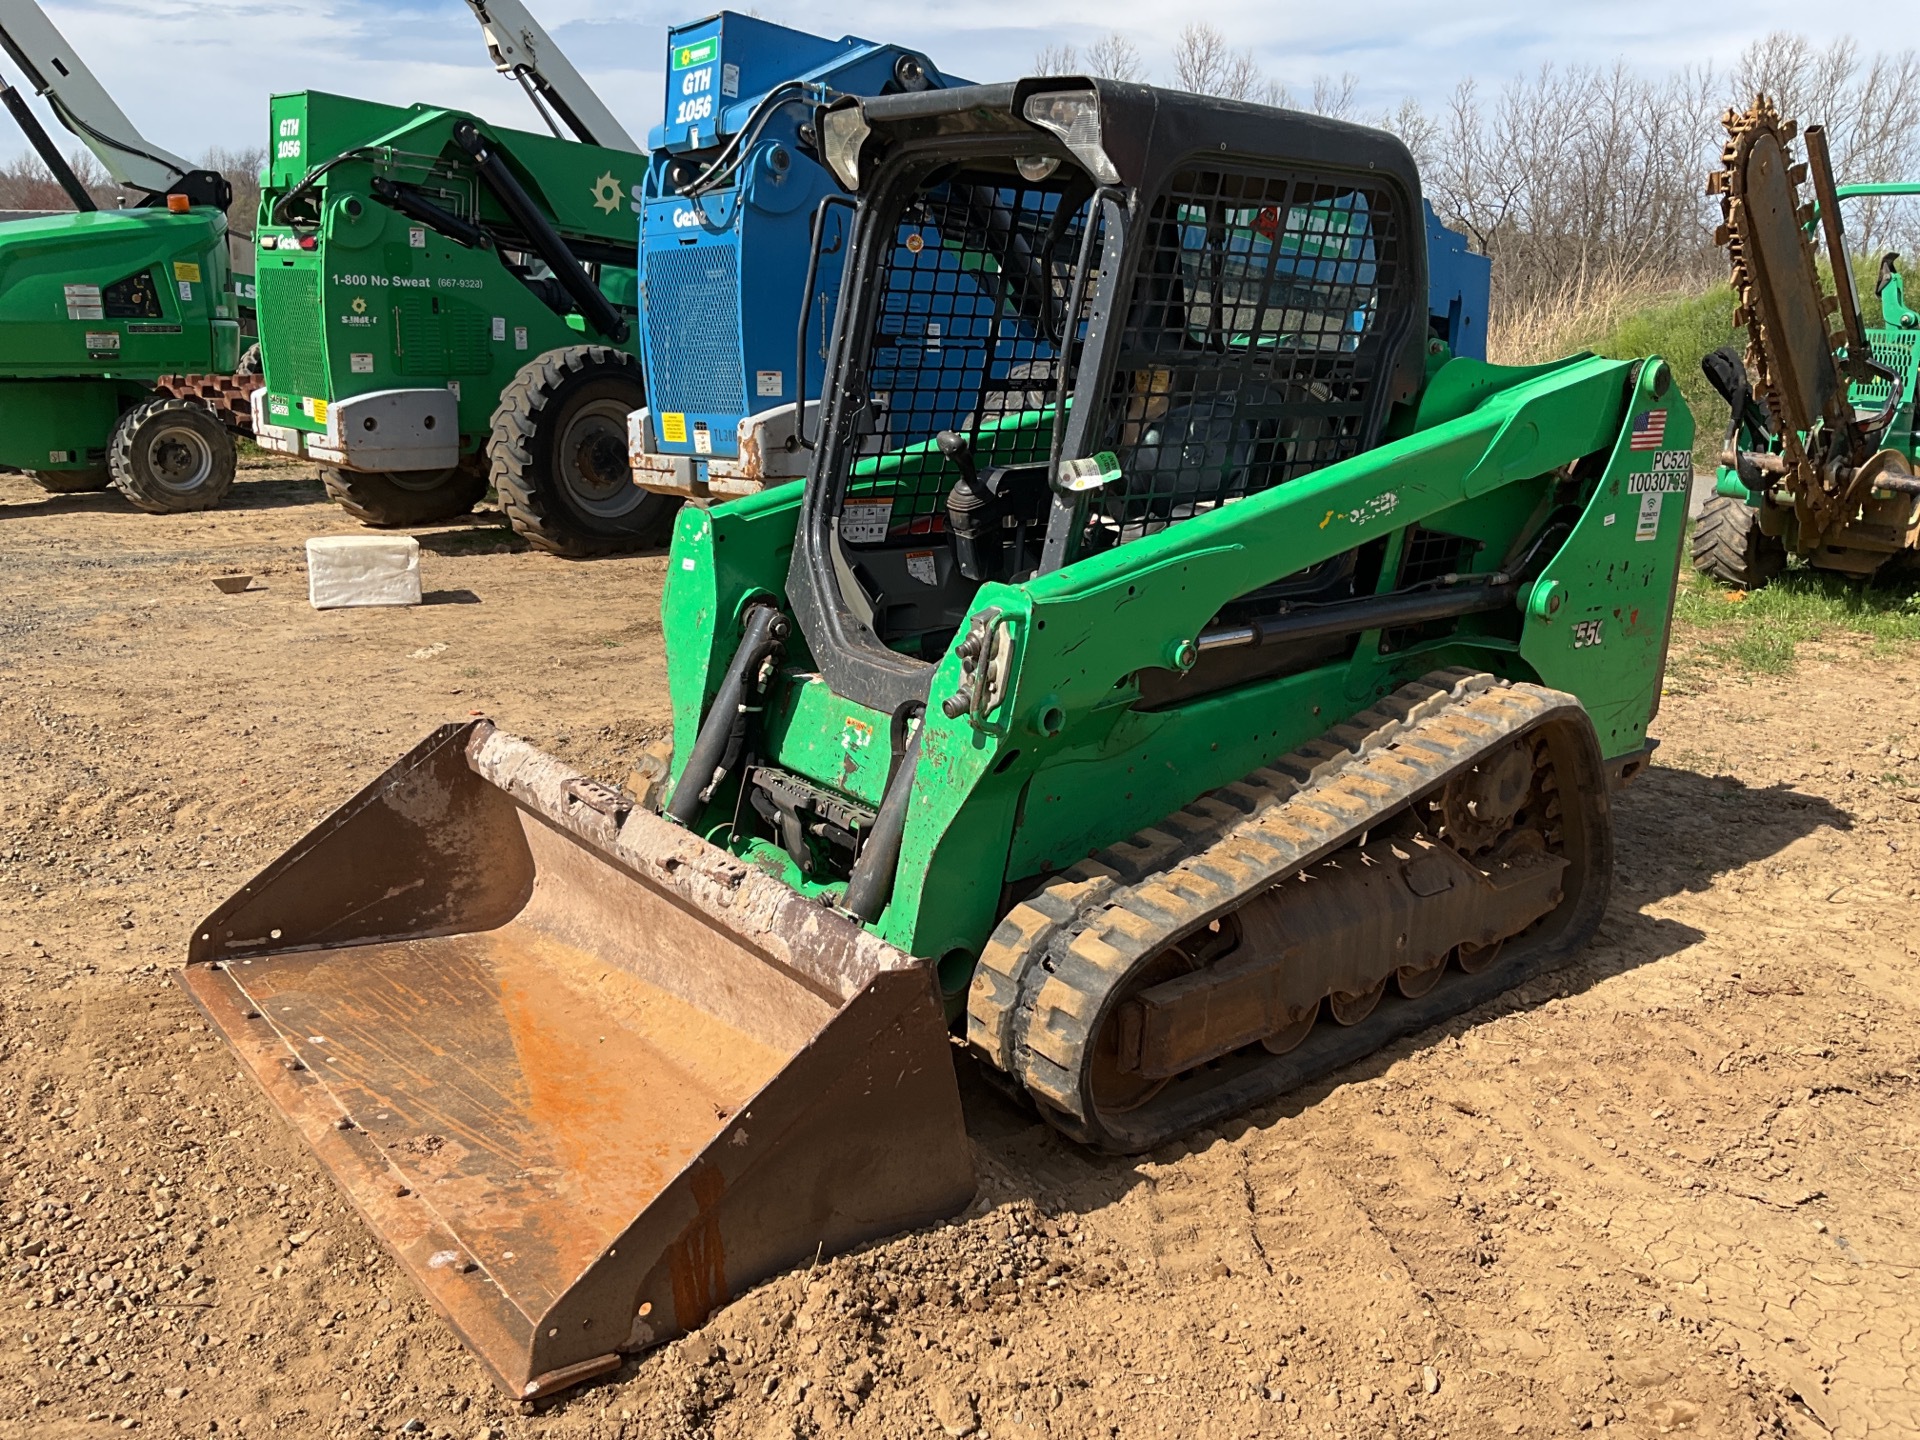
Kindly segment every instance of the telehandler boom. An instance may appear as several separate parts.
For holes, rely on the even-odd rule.
[[[547,1394],[692,1326],[755,1281],[798,1260],[957,1210],[974,1188],[948,1038],[955,1032],[1050,1124],[1100,1151],[1133,1152],[1239,1112],[1566,962],[1600,923],[1612,875],[1611,790],[1647,763],[1684,531],[1692,423],[1664,361],[1579,358],[1517,369],[1454,357],[1428,333],[1428,264],[1417,170],[1396,138],[1344,122],[1107,81],[1057,78],[832,102],[813,117],[822,156],[856,204],[806,480],[678,516],[663,610],[676,743],[656,793],[633,796],[592,781],[482,720],[442,728],[214,913],[196,930],[182,983],[510,1393]]]

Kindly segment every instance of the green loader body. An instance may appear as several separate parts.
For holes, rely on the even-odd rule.
[[[256,231],[264,374],[254,416],[263,445],[321,461],[338,496],[374,523],[415,523],[462,512],[485,492],[493,422],[504,395],[543,356],[592,350],[610,371],[635,374],[637,203],[645,156],[480,123],[459,112],[420,105],[402,109],[309,90],[271,101],[272,156]],[[540,240],[486,182],[476,157],[456,142],[460,134],[476,135],[568,253],[542,258]],[[606,430],[619,445],[620,485],[605,486],[600,518],[614,523],[647,500],[624,479],[624,432],[609,419]],[[565,264],[588,277],[615,324],[597,325],[555,276]],[[574,489],[591,512],[595,474]]]
[[[966,679],[955,653],[935,663],[896,887],[873,929],[911,954],[941,960],[950,1006],[957,1006],[1009,892],[1058,871],[1253,770],[1428,671],[1462,665],[1580,695],[1614,771],[1635,768],[1648,752],[1647,730],[1658,710],[1686,513],[1685,472],[1692,422],[1660,363],[1586,359],[1519,369],[1451,359],[1438,366],[1398,438],[1353,459],[1026,583],[983,585],[966,618],[992,614],[1012,645],[1007,689],[990,711],[950,718],[939,707]],[[1382,547],[1376,590],[1385,595],[1435,535],[1459,542],[1469,574],[1489,575],[1557,508],[1578,511],[1562,544],[1511,604],[1424,636],[1369,629],[1332,663],[1166,706],[1143,703],[1144,688],[1195,663],[1184,649],[1237,597],[1366,544]],[[757,598],[781,593],[794,550],[804,486],[796,484],[679,517],[663,609],[675,727],[676,785],[740,638],[742,616]],[[794,656],[761,723],[765,760],[877,812],[896,759],[891,715],[833,691],[804,656]],[[723,835],[732,849],[806,893],[839,899],[847,877],[822,864],[804,874],[774,837],[731,827],[736,794],[722,792],[691,828]],[[1632,414],[1666,408],[1666,449],[1631,449]]]

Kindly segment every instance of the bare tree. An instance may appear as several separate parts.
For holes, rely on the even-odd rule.
[[[1355,113],[1358,78],[1349,71],[1337,77],[1319,76],[1314,79],[1310,109],[1315,113],[1335,119],[1352,119]]]
[[[238,149],[215,147],[208,149],[201,162],[203,168],[221,173],[233,188],[233,199],[228,212],[230,225],[237,231],[251,232],[259,203],[261,174],[266,164],[266,151],[261,145]]]
[[[1286,104],[1286,89],[1266,77],[1249,49],[1232,50],[1222,32],[1207,22],[1191,22],[1181,30],[1173,51],[1174,84],[1181,89],[1222,98],[1273,104]]]
[[[1177,87],[1199,94],[1216,94],[1224,74],[1228,49],[1225,37],[1217,28],[1204,22],[1191,22],[1182,29],[1176,42],[1173,57],[1174,82]]]
[[[1033,74],[1041,76],[1068,75],[1080,73],[1081,67],[1078,52],[1073,45],[1064,42],[1044,47],[1036,52],[1033,61]]]
[[[1759,93],[1768,95],[1784,115],[1824,127],[1838,183],[1877,183],[1910,178],[1920,167],[1915,151],[1920,132],[1920,59],[1913,50],[1880,53],[1863,63],[1858,42],[1846,37],[1819,48],[1804,36],[1776,31],[1746,47],[1734,70],[1733,103],[1743,106]],[[1848,203],[1846,217],[1851,239],[1864,251],[1873,251],[1897,240],[1911,247],[1920,237],[1920,208],[1909,202],[1866,196]]]
[[[1143,57],[1135,44],[1119,31],[1114,31],[1089,46],[1086,53],[1086,67],[1095,75],[1119,81],[1140,81],[1146,79],[1147,71]]]
[[[0,209],[60,212],[73,210],[72,200],[47,168],[34,154],[22,154],[0,165]],[[125,199],[132,199],[131,192],[124,192],[111,180],[92,153],[76,147],[66,158],[69,166],[82,185],[101,208],[115,208]]]

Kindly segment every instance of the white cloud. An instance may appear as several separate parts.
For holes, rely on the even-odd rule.
[[[265,145],[267,95],[276,91],[323,89],[396,104],[423,102],[472,110],[496,122],[539,128],[519,90],[491,71],[474,19],[460,0],[159,0],[48,0],[46,10],[130,116],[157,143],[192,156],[211,146]],[[1771,29],[1795,29],[1828,40],[1865,12],[1753,0],[1740,10],[1676,6],[1663,0],[1573,1],[1556,5],[1503,0],[1469,10],[1396,0],[1359,7],[1276,5],[1270,0],[1218,0],[1199,14],[1256,55],[1267,72],[1303,93],[1317,74],[1355,73],[1364,111],[1379,111],[1410,93],[1432,103],[1470,73],[1490,87],[1546,61],[1611,63],[1615,58],[1652,70],[1711,60],[1724,69],[1744,44]],[[964,6],[916,0],[842,0],[824,5],[758,4],[763,17],[825,35],[855,34],[919,47],[946,71],[985,81],[1024,72],[1039,48],[1062,40],[1084,45],[1118,28],[1162,71],[1182,12],[1145,0],[1082,0],[1037,10],[1030,0],[972,0]],[[666,25],[704,14],[697,4],[671,10],[652,0],[532,0],[533,7],[612,110],[641,138],[659,116]],[[0,137],[0,152],[25,148]]]

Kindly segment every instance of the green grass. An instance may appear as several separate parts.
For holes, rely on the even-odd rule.
[[[1695,466],[1710,470],[1715,463],[1727,421],[1727,403],[1707,384],[1700,362],[1709,353],[1728,344],[1743,352],[1746,335],[1732,324],[1733,301],[1730,287],[1720,286],[1707,293],[1677,298],[1635,312],[1590,342],[1590,349],[1606,358],[1625,359],[1658,354],[1666,359],[1695,420]]]
[[[1870,641],[1874,654],[1885,654],[1920,641],[1920,591],[1911,579],[1865,584],[1827,573],[1796,569],[1758,592],[1733,592],[1689,567],[1683,573],[1676,604],[1676,632],[1680,639],[1698,642],[1674,659],[1680,670],[1729,667],[1751,673],[1776,675],[1788,673],[1793,667],[1801,643],[1848,636]]]
[[[1726,402],[1708,384],[1700,368],[1704,356],[1728,344],[1744,355],[1747,333],[1733,324],[1734,295],[1730,284],[1721,282],[1701,293],[1674,296],[1638,310],[1601,332],[1577,337],[1577,342],[1604,358],[1627,359],[1656,354],[1667,359],[1696,422],[1695,464],[1700,469],[1713,470],[1728,418]],[[1872,290],[1878,274],[1878,257],[1854,257],[1853,266],[1865,324],[1869,329],[1882,323],[1880,305]],[[1819,266],[1823,286],[1832,291],[1831,268],[1823,259]]]

